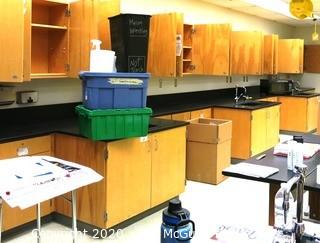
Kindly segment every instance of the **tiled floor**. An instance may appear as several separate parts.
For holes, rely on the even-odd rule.
[[[268,217],[268,184],[232,178],[230,178],[217,186],[193,182],[188,182],[185,193],[182,194],[180,198],[185,208],[189,209],[191,213],[191,218],[196,222],[196,235],[192,242],[197,243],[216,242],[209,239],[211,238],[218,224],[225,224],[239,226],[245,226],[263,231],[265,233],[273,230],[267,227]],[[98,242],[126,243],[156,243],[160,242],[161,211],[160,211],[126,228],[122,231],[120,236],[102,240],[98,240]],[[71,237],[70,229],[55,223],[50,223],[43,227],[42,239],[42,243],[57,243],[72,242]],[[23,243],[36,242],[36,237],[29,232],[7,242],[14,243]],[[78,243],[91,242],[97,241],[87,236],[79,235],[78,239]],[[261,242],[271,242],[270,238],[264,237]],[[320,225],[313,226],[320,232]]]

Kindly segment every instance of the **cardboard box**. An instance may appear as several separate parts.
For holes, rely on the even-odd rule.
[[[187,179],[211,184],[218,184],[226,178],[222,174],[223,169],[230,166],[231,158],[231,147],[232,121],[227,120],[199,118],[191,121],[187,128]]]
[[[187,132],[187,140],[190,141],[206,143],[219,143],[228,140],[230,140],[232,136],[232,121],[228,120],[217,119],[207,118],[198,118],[188,121],[191,123],[188,125]]]

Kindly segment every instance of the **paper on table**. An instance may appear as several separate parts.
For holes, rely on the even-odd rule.
[[[304,159],[308,159],[312,157],[313,155],[319,151],[320,151],[320,144],[304,143],[302,144],[303,148],[303,157]],[[274,151],[273,154],[275,155],[282,156],[286,157],[288,153],[288,144],[286,143],[279,143],[274,147]]]
[[[266,166],[251,164],[243,162],[235,165],[232,165],[224,170],[225,172],[229,172],[239,174],[256,177],[261,178],[265,178],[269,176],[278,172],[280,170],[277,168]]]
[[[48,156],[33,156],[29,157],[22,157],[0,161],[0,196],[7,202],[10,207],[15,207],[17,206],[23,209],[52,198],[101,180],[103,177],[98,174],[93,170],[87,167],[71,162]],[[43,168],[39,169],[37,166],[40,160]]]

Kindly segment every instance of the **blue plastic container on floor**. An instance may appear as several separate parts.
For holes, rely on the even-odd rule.
[[[79,76],[83,83],[83,104],[86,109],[110,109],[133,108],[142,108],[146,107],[146,98],[148,83],[150,77],[150,73],[107,73],[85,72],[80,72]]]

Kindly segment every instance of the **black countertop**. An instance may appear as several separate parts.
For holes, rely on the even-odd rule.
[[[0,109],[0,142],[5,142],[25,138],[59,132],[72,135],[80,136],[77,120],[74,107],[80,103],[69,103],[64,104],[40,106],[9,109]],[[158,116],[212,107],[224,107],[240,109],[253,110],[275,105],[281,104],[277,102],[266,102],[259,106],[235,105],[234,100],[235,88],[230,88],[226,89],[214,90],[195,92],[164,95],[148,96],[147,101],[147,107],[153,108],[153,116]],[[150,133],[186,125],[187,123],[179,121],[163,120],[151,119],[149,131]],[[255,99],[270,97],[275,95],[266,96],[260,93],[260,86],[247,87],[247,94]],[[320,94],[314,94],[315,97]]]
[[[38,122],[16,123],[5,125],[5,129],[0,129],[0,143],[8,142],[17,140],[39,136],[46,135],[54,133],[61,133],[76,136],[83,137],[80,133],[77,118],[75,117],[70,117],[70,118],[55,120],[42,121]],[[187,125],[189,122],[168,120],[155,118],[151,118],[149,126],[149,133],[153,133]]]
[[[278,168],[279,172],[266,178],[260,178],[238,174],[237,173],[223,172],[224,175],[234,177],[245,179],[270,183],[275,183],[280,184],[278,183],[286,182],[295,175],[293,172],[287,169],[287,157],[273,156],[273,148],[262,153],[267,154],[263,159],[259,160],[255,159],[262,154],[259,154],[247,160],[243,161],[247,163],[268,166]],[[307,175],[313,176],[314,171],[316,170],[316,166],[320,163],[320,151],[311,158],[307,160],[304,160],[304,164],[308,165]],[[320,136],[311,134],[303,134],[304,141],[306,142],[320,144]],[[308,179],[306,182],[306,186],[310,186],[312,178],[310,177],[310,182],[308,177]],[[320,187],[319,188],[320,191]]]
[[[235,88],[230,88],[226,89],[204,91],[184,93],[175,94],[163,95],[148,96],[147,102],[147,106],[153,108],[153,116],[167,115],[175,113],[186,112],[194,110],[215,107],[220,107],[237,109],[254,110],[276,105],[281,104],[278,102],[274,102],[266,103],[260,106],[242,106],[240,105],[236,106],[234,100],[235,92]],[[268,95],[260,93],[260,86],[248,86],[247,89],[247,95],[251,96],[253,100],[258,99],[272,97],[280,95]],[[281,95],[282,96],[305,98],[309,98],[313,97],[320,96],[320,93],[308,93],[304,92],[301,94],[289,94]],[[243,102],[243,100],[239,100],[239,103]]]

